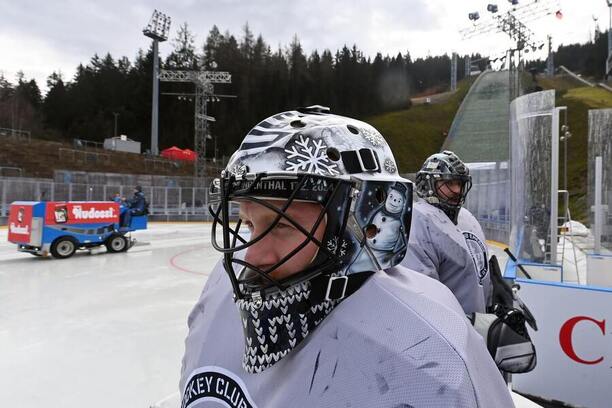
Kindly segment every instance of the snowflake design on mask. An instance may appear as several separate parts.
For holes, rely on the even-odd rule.
[[[386,158],[384,162],[384,167],[387,172],[391,173],[395,173],[396,171],[396,167],[394,163],[390,158]]]
[[[241,163],[237,163],[232,166],[232,167],[228,169],[229,172],[237,176],[241,176],[247,173],[248,173],[248,168],[245,164]]]
[[[347,243],[343,238],[341,244],[338,237],[333,237],[335,238],[331,239],[327,242],[327,249],[332,253],[336,255],[342,256],[346,255]]]
[[[310,173],[314,173],[320,175],[339,175],[337,165],[333,163],[327,158],[326,151],[327,146],[320,140],[312,140],[299,134],[299,140],[294,140],[295,144],[288,149],[283,149],[288,155],[286,159],[287,168],[284,170],[297,172],[301,170]],[[291,161],[292,158],[296,161]]]
[[[385,141],[383,137],[378,133],[369,129],[365,128],[360,128],[361,132],[366,140],[367,140],[374,146],[381,146],[385,144]]]

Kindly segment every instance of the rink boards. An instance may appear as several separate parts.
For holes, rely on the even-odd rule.
[[[538,331],[529,330],[536,346],[538,362],[533,372],[513,376],[513,390],[551,400],[557,400],[577,406],[598,407],[609,407],[612,400],[612,327],[612,289],[606,288],[532,280],[517,278],[516,282],[521,285],[520,296],[537,319]]]

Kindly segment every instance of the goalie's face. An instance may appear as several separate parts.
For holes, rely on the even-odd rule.
[[[281,217],[273,228],[263,238],[247,248],[245,256],[245,261],[262,270],[266,271],[280,261],[305,241],[308,237],[293,225],[289,220]],[[245,201],[240,203],[240,217],[242,224],[248,228],[250,233],[249,241],[257,238],[273,224],[278,217],[278,213],[255,202]],[[316,257],[319,248],[314,242],[308,242],[302,249],[278,267],[269,272],[269,276],[278,280],[286,278],[306,268]],[[321,212],[322,207],[318,204],[303,202],[293,202],[285,212],[289,217],[298,223],[307,231],[312,230]],[[313,235],[317,240],[321,241],[326,227],[326,222],[324,218],[318,226]],[[270,200],[267,202],[277,208],[282,208],[286,202],[282,200]]]
[[[448,204],[453,205],[461,205],[463,201],[464,197],[467,193],[466,188],[467,190],[466,182],[458,179],[452,179],[450,180],[441,180],[436,182],[436,190],[438,197]]]

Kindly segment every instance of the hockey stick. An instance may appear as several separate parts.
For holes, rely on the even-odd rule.
[[[517,266],[523,273],[528,279],[532,279],[532,278],[524,268],[519,264],[517,259],[512,253],[508,247],[507,246],[504,250],[504,251]]]

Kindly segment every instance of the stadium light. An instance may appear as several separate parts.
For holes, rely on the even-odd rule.
[[[514,6],[518,4],[520,2],[517,0],[508,0],[509,3]]]
[[[477,21],[480,17],[479,13],[478,12],[468,13],[468,18],[472,21]]]
[[[498,12],[498,6],[495,4],[488,4],[487,8],[487,12],[488,11],[494,14]]]
[[[153,14],[147,26],[143,30],[143,34],[148,37],[158,41],[162,42],[167,40],[170,27],[171,19],[169,16],[156,10],[154,10]]]

